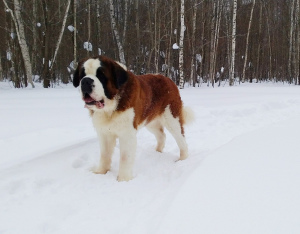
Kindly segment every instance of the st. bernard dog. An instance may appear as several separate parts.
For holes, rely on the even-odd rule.
[[[180,149],[180,155],[179,160],[185,160],[188,156],[188,149],[184,133],[184,124],[193,120],[193,112],[188,108],[184,108],[178,89],[174,82],[168,78],[158,74],[135,75],[131,72],[122,64],[103,56],[98,56],[82,60],[78,65],[73,78],[73,85],[76,87],[80,86],[80,91],[82,99],[85,103],[85,107],[89,110],[94,126],[97,132],[100,143],[101,156],[100,157],[100,164],[94,172],[101,174],[107,173],[111,167],[111,160],[117,138],[119,138],[120,150],[120,159],[118,177],[118,181],[130,181],[133,177],[133,168],[137,144],[136,134],[141,127],[146,126],[155,136],[157,140],[157,145],[156,150],[162,152],[165,145],[165,139],[164,126],[173,135]]]

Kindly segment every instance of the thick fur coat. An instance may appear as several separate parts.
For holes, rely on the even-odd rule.
[[[100,159],[100,163],[95,173],[105,174],[111,167],[111,159],[115,146],[117,137],[119,138],[120,146],[120,160],[118,177],[118,181],[127,181],[133,178],[133,168],[136,151],[137,140],[136,136],[138,129],[144,126],[155,135],[157,142],[156,150],[162,153],[165,143],[165,138],[164,127],[173,135],[180,149],[180,160],[185,160],[188,156],[188,149],[185,138],[184,125],[193,120],[193,112],[188,108],[184,108],[178,89],[172,80],[168,78],[158,74],[135,75],[131,72],[123,65],[115,61],[103,56],[98,56],[82,60],[78,65],[73,78],[73,83],[75,87],[80,86],[80,90],[82,99],[85,103],[85,107],[89,109],[93,123],[99,138],[101,152]]]

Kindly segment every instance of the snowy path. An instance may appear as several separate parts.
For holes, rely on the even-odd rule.
[[[299,117],[294,119],[290,119],[240,136],[209,154],[200,167],[196,169],[181,188],[161,223],[162,227],[158,233],[183,233],[196,234],[200,233],[211,234],[219,233],[226,234],[237,234],[244,233],[263,234],[267,233],[276,234],[281,234],[285,233],[294,234],[300,233],[300,188],[299,184],[300,178],[300,149],[299,145],[300,133]]]
[[[208,202],[221,202],[230,196],[243,203],[241,194],[246,192],[249,187],[245,186],[240,188],[232,185],[226,194],[223,190],[210,199],[209,195],[215,191],[208,184],[212,183],[217,189],[221,183],[211,177],[222,162],[224,177],[232,179],[231,175],[237,175],[236,185],[242,185],[241,171],[226,175],[226,168],[233,168],[232,161],[238,161],[243,166],[248,165],[250,159],[245,155],[241,156],[239,144],[251,152],[258,152],[253,146],[253,142],[261,143],[258,138],[264,136],[265,129],[271,129],[278,123],[279,127],[291,123],[281,131],[267,131],[265,138],[289,135],[291,131],[294,137],[299,139],[299,124],[294,119],[300,116],[300,87],[294,87],[254,85],[250,86],[214,89],[210,88],[184,89],[182,94],[185,104],[193,108],[197,117],[196,123],[188,127],[186,133],[190,151],[190,159],[174,163],[178,156],[178,149],[173,139],[167,134],[166,148],[162,154],[154,151],[155,141],[153,136],[143,128],[139,133],[137,156],[135,166],[135,179],[127,183],[120,183],[116,181],[119,154],[117,145],[113,158],[112,171],[105,175],[96,175],[90,172],[91,168],[97,164],[99,159],[99,146],[89,118],[80,101],[76,89],[71,88],[47,90],[0,90],[0,150],[0,233],[108,233],[156,233],[160,231],[171,231],[180,224],[175,214],[181,207],[182,197],[201,190],[201,182],[206,191],[201,201],[190,200],[188,207],[201,207]],[[206,233],[213,233],[211,227],[217,219],[221,220],[225,211],[216,216],[214,212],[208,209],[200,213],[192,213],[190,218],[204,217]],[[289,148],[290,137],[280,137],[282,144],[270,144],[266,149],[282,150],[292,157],[300,154],[299,148]],[[224,223],[239,214],[240,210],[234,210],[223,219]],[[257,171],[261,161],[257,157],[250,167]],[[273,158],[269,156],[263,159],[265,169],[270,170],[268,162]],[[250,184],[258,178],[247,177]],[[215,154],[226,152],[226,158]],[[299,174],[290,179],[296,183]],[[257,192],[264,191],[262,187],[257,187]],[[242,222],[241,228],[248,227]],[[293,149],[291,154],[287,149]],[[295,218],[300,214],[295,212]],[[224,206],[219,209],[228,208]]]

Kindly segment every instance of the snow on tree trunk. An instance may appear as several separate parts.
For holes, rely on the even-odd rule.
[[[251,10],[249,22],[248,27],[248,29],[246,41],[246,47],[245,52],[244,63],[242,77],[242,83],[246,82],[245,81],[245,72],[247,63],[248,53],[249,42],[249,38],[251,27],[253,15],[254,8],[255,6],[255,0],[253,0],[253,4]]]
[[[230,72],[229,85],[232,86],[234,85],[234,81],[235,65],[235,57],[236,39],[236,23],[237,5],[237,0],[234,0],[233,5],[233,11],[232,28],[232,42],[231,55]]]
[[[11,14],[15,27],[16,32],[17,34],[18,40],[20,47],[23,60],[27,79],[30,84],[31,84],[33,88],[35,87],[32,80],[32,67],[30,58],[29,49],[26,42],[25,32],[24,27],[24,23],[21,17],[21,8],[19,0],[14,0],[14,12],[8,7],[7,2],[4,0],[3,1],[7,9]]]
[[[180,20],[181,24],[180,33],[179,50],[179,71],[180,77],[179,84],[179,88],[182,89],[184,88],[184,79],[183,62],[183,55],[184,37],[185,26],[184,23],[184,5],[185,1],[183,0],[181,0]]]
[[[110,8],[110,12],[111,24],[114,35],[117,42],[117,46],[118,46],[120,62],[125,65],[126,65],[126,63],[125,59],[123,46],[120,39],[119,33],[116,26],[116,22],[114,14],[114,7],[113,0],[109,0]]]

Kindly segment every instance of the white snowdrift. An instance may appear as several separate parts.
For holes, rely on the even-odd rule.
[[[155,137],[144,128],[139,132],[137,153],[135,167],[135,178],[127,183],[118,183],[116,179],[119,159],[118,144],[113,155],[112,169],[107,175],[95,175],[90,171],[98,162],[100,152],[95,132],[92,127],[90,118],[80,99],[78,90],[70,86],[62,86],[55,89],[44,90],[39,88],[15,90],[8,87],[6,82],[0,84],[0,234],[36,233],[73,233],[106,234],[125,233],[135,234],[152,233],[300,233],[299,218],[299,193],[300,151],[297,143],[299,138],[300,96],[300,86],[252,84],[237,87],[205,88],[187,88],[181,91],[183,102],[194,110],[197,121],[186,129],[186,136],[190,151],[190,158],[181,162],[175,162],[179,156],[179,149],[168,132],[166,146],[163,153],[155,152]]]
[[[300,150],[299,146],[300,132],[299,117],[272,125],[241,136],[235,139],[208,155],[200,167],[196,169],[181,188],[161,223],[162,227],[158,233],[203,233],[207,234],[211,233],[234,234],[246,233],[265,234],[300,233],[299,219],[300,215]]]

